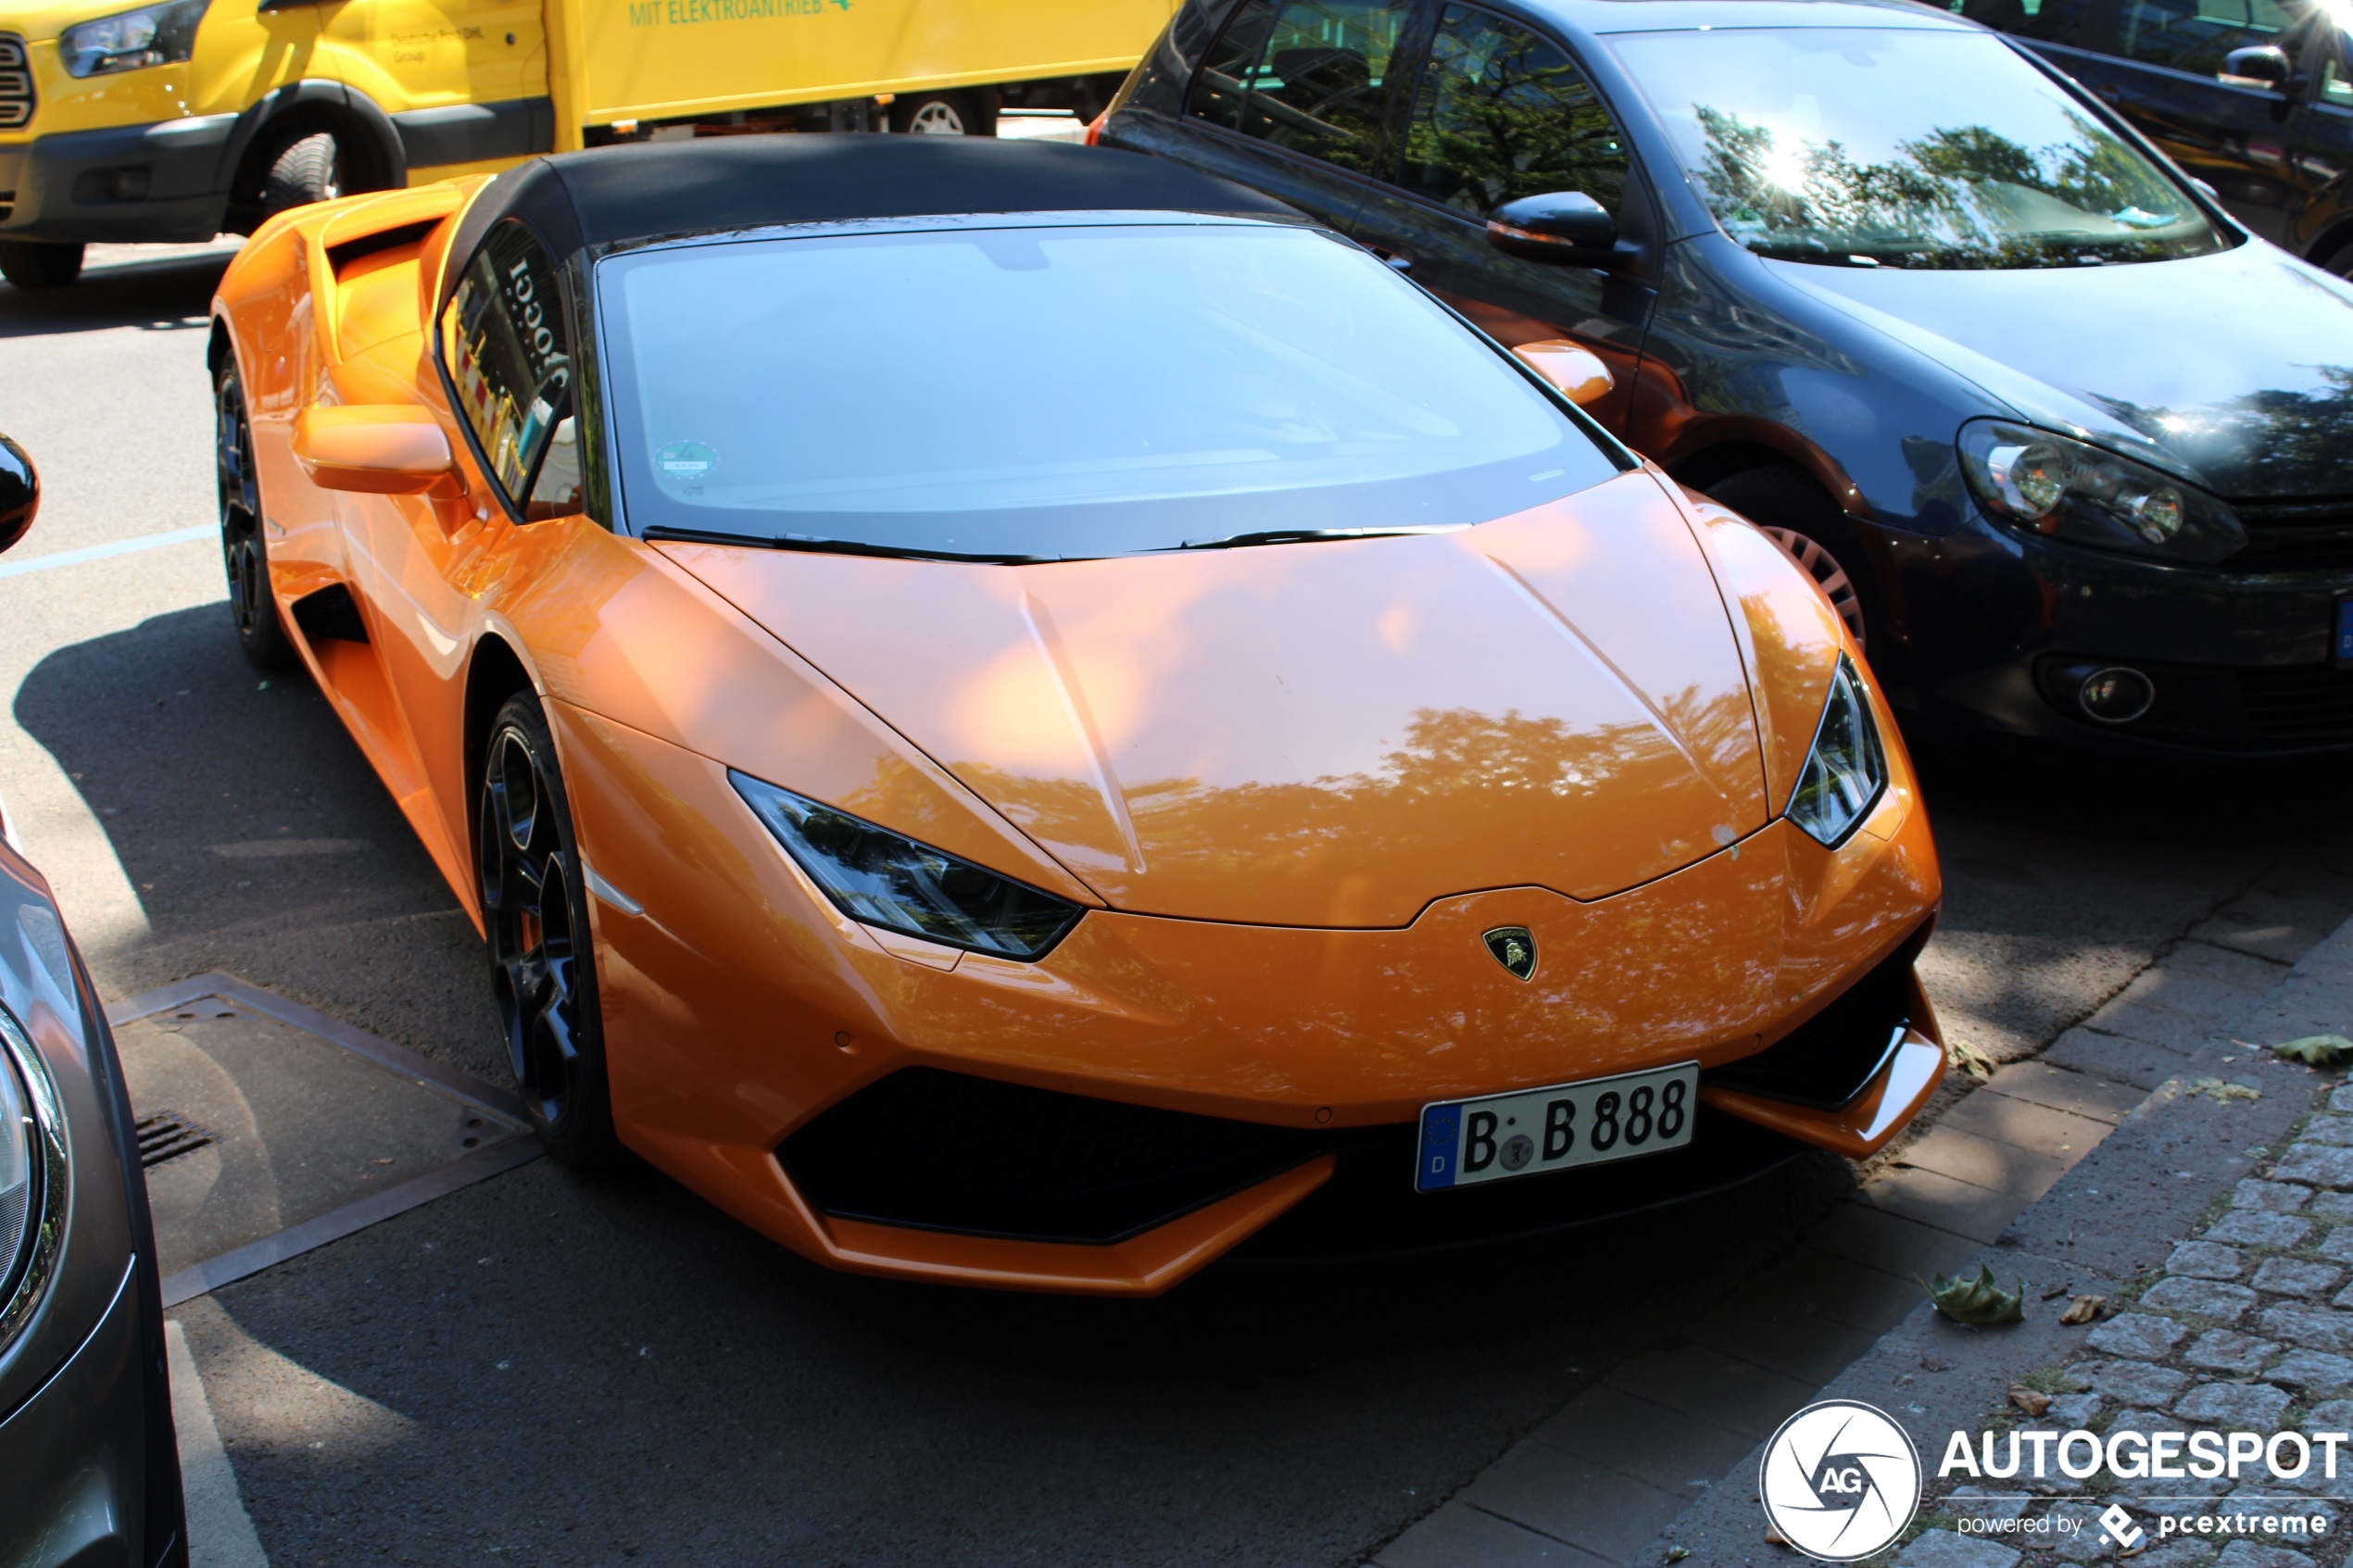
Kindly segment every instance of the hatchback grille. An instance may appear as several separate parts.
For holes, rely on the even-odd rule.
[[[2304,502],[2235,501],[2230,504],[2248,531],[2249,544],[2226,562],[2227,569],[2239,571],[2324,570],[2353,568],[2353,500],[2339,498]]]
[[[153,1169],[175,1158],[217,1142],[216,1136],[171,1110],[162,1110],[138,1120],[136,1128],[143,1168]]]
[[[2353,671],[2323,665],[2242,671],[2239,675],[2240,698],[2249,729],[2276,739],[2311,743],[2353,739]]]
[[[22,41],[14,35],[0,34],[0,130],[19,128],[30,122],[34,111],[36,99],[26,50]]]

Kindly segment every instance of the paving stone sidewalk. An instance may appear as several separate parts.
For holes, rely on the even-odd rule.
[[[2224,1333],[2279,1347],[2254,1370],[2318,1375],[2333,1366],[2285,1361],[2291,1350],[2353,1359],[2353,1324],[2341,1347],[2307,1347],[2267,1326],[2278,1307],[2334,1313],[2340,1280],[2315,1297],[2286,1289],[2320,1278],[2291,1264],[2353,1272],[2353,1227],[2345,1231],[2344,1259],[2317,1253],[2338,1198],[2286,1210],[2228,1203],[2239,1181],[2312,1191],[2323,1184],[2259,1167],[2309,1110],[2322,1076],[2233,1042],[2282,1040],[2353,1023],[2353,922],[2333,935],[2218,918],[2035,1059],[2005,1065],[1845,1202],[1791,1256],[1588,1390],[1373,1559],[1378,1568],[1688,1562],[1800,1564],[1797,1555],[1766,1544],[1755,1486],[1756,1448],[1789,1414],[1828,1393],[1870,1399],[1919,1433],[1981,1425],[2018,1375],[2084,1360],[2089,1329],[2056,1323],[2070,1296],[2088,1292],[2133,1301],[2130,1315],[2179,1327],[2158,1361],[2104,1354],[2092,1360],[2183,1373],[2177,1401],[2207,1384],[2271,1387],[2300,1399],[2298,1416],[2345,1389],[2188,1364],[2188,1353],[2221,1356]],[[1918,1280],[1984,1261],[2007,1283],[2031,1280],[2029,1322],[2010,1330],[1966,1332],[1932,1314]],[[2007,1549],[1945,1532],[1913,1548],[1912,1568],[1940,1568],[1936,1550],[1960,1549],[1955,1568],[2011,1568]],[[2170,1267],[2169,1255],[2184,1237],[2239,1254],[2238,1273],[2221,1279]],[[2353,1215],[2353,1128],[2325,1120],[2304,1146],[2344,1155],[2347,1212]],[[2228,1239],[2308,1225],[2297,1244]],[[2096,1393],[2090,1421],[2113,1422],[2124,1409]],[[2273,1568],[2242,1553],[2223,1568]],[[2208,1392],[2190,1411],[2224,1408]]]
[[[2028,1294],[2028,1321],[2011,1328],[1963,1329],[1921,1305],[1816,1397],[1854,1397],[1890,1411],[1914,1435],[1931,1479],[1911,1538],[1876,1559],[1906,1568],[2040,1568],[2062,1562],[2122,1561],[2157,1568],[2334,1568],[2353,1539],[2353,1451],[2342,1453],[2334,1480],[2316,1462],[2302,1477],[2149,1481],[2100,1473],[2071,1481],[2055,1468],[2043,1481],[1934,1476],[1952,1432],[2021,1431],[2353,1431],[2353,1092],[2341,1071],[2322,1073],[2282,1061],[2247,1045],[2353,1031],[2353,922],[2310,951],[2253,1007],[2179,1056],[2178,1070],[2120,1123],[2116,1134],[2009,1223],[1980,1259]],[[1720,1476],[1707,1495],[1627,1562],[1796,1565],[1805,1560],[1765,1540],[1753,1451]],[[2239,1523],[2227,1537],[2160,1537],[2156,1517],[2227,1512]],[[2106,1296],[2107,1315],[2085,1326],[2057,1321],[2071,1295]],[[2122,1504],[2141,1535],[2124,1549],[2096,1523],[2109,1504]],[[1982,1534],[1984,1521],[2066,1519],[2072,1530]],[[2014,1385],[2048,1396],[2049,1408],[2031,1418],[2007,1397]]]

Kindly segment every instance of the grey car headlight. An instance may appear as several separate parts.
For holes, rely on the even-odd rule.
[[[1988,509],[2019,528],[2091,546],[2185,562],[2209,563],[2226,558],[2247,544],[2246,530],[2227,505],[2201,489],[2152,468],[2055,433],[1989,420],[1965,424],[1957,439],[1962,466],[1978,498]]]
[[[150,6],[77,24],[60,33],[59,51],[69,76],[84,78],[191,59],[196,32],[209,0],[176,0],[170,4]]]
[[[817,802],[731,770],[729,781],[797,863],[844,915],[863,923],[960,948],[1023,961],[1041,960],[1086,912],[1083,907]]]
[[[1859,676],[1850,660],[1842,654],[1832,678],[1825,708],[1785,814],[1799,829],[1827,847],[1838,847],[1864,820],[1886,786],[1888,772],[1883,746]]]
[[[0,1352],[4,1352],[29,1319],[44,1293],[63,1234],[68,1162],[61,1107],[44,1064],[14,1018],[0,1009]]]

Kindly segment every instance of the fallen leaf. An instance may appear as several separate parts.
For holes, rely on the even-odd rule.
[[[2009,1403],[2030,1417],[2039,1418],[2046,1412],[2051,1402],[2051,1397],[2023,1385],[2011,1385],[2006,1392]]]
[[[1792,1544],[1771,1525],[1768,1525],[1764,1533],[1764,1538],[1767,1544],[1787,1548]]]
[[[2353,1040],[2340,1035],[2328,1034],[2306,1036],[2270,1047],[2273,1054],[2316,1067],[2334,1067],[2353,1057]]]
[[[1663,1558],[1664,1562],[1670,1563],[1680,1562],[1692,1555],[1689,1549],[1679,1545],[1667,1549]]]
[[[2192,1097],[2203,1095],[2219,1102],[2253,1101],[2260,1098],[2260,1091],[2251,1086],[2209,1077],[2196,1080],[2188,1092]]]
[[[1981,1083],[1990,1080],[1997,1064],[1985,1052],[1967,1041],[1957,1038],[1948,1044],[1948,1060],[1951,1065],[1960,1068],[1972,1078]]]
[[[2059,1321],[2062,1324],[2076,1325],[2097,1321],[2104,1313],[2108,1299],[2103,1296],[2086,1294],[2073,1297],[2069,1305],[2060,1314]]]
[[[1978,1278],[1937,1275],[1927,1289],[1938,1311],[1955,1322],[1974,1325],[1994,1325],[2018,1323],[2023,1320],[2023,1288],[2007,1292],[2000,1290],[1989,1265],[1982,1265]]]

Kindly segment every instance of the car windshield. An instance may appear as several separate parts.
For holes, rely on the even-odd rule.
[[[2226,243],[2180,187],[1996,36],[1939,30],[1731,30],[1623,35],[1611,44],[1664,122],[1686,176],[1730,236],[1765,257],[1836,265],[1949,269],[2034,268],[2158,260],[2210,253]]]
[[[1478,523],[1568,495],[1617,472],[1618,452],[1416,289],[1363,251],[1304,227],[1188,220],[903,232],[705,243],[613,255],[597,269],[625,505],[635,528],[986,560],[1088,558],[1231,541],[1239,536]]]

